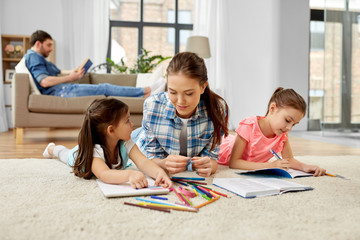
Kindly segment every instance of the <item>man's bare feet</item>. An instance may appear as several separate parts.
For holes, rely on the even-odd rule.
[[[145,87],[144,89],[144,93],[143,97],[146,98],[150,96],[151,92],[151,88],[149,87]]]

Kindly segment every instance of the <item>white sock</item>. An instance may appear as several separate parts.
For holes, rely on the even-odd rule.
[[[48,150],[50,146],[54,146],[56,145],[52,142],[48,144],[43,153],[43,156],[46,158],[51,158],[54,156],[50,155],[50,153],[48,151]]]

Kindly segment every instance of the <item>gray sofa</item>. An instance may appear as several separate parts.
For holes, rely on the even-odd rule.
[[[84,117],[84,113],[87,108],[94,99],[105,98],[105,96],[92,96],[68,98],[37,94],[32,89],[28,74],[20,73],[16,73],[13,82],[12,92],[13,100],[13,113],[14,135],[16,139],[16,143],[19,144],[23,142],[23,128],[80,128]],[[137,74],[106,74],[88,73],[77,83],[87,83],[92,84],[107,83],[124,86],[136,86]],[[144,98],[126,97],[113,97],[125,102],[129,107],[131,116],[131,120],[134,124],[134,128],[140,126],[142,119]]]

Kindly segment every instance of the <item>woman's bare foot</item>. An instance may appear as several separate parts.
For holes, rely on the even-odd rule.
[[[144,93],[143,97],[146,98],[150,96],[151,92],[151,88],[149,87],[145,87],[144,89]]]

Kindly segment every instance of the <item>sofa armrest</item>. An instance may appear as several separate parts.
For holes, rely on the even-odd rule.
[[[14,127],[17,127],[19,122],[22,118],[26,118],[27,114],[29,113],[28,106],[28,102],[30,91],[29,75],[26,73],[16,73],[12,82],[12,104],[13,112],[12,110],[13,117],[13,121]]]

